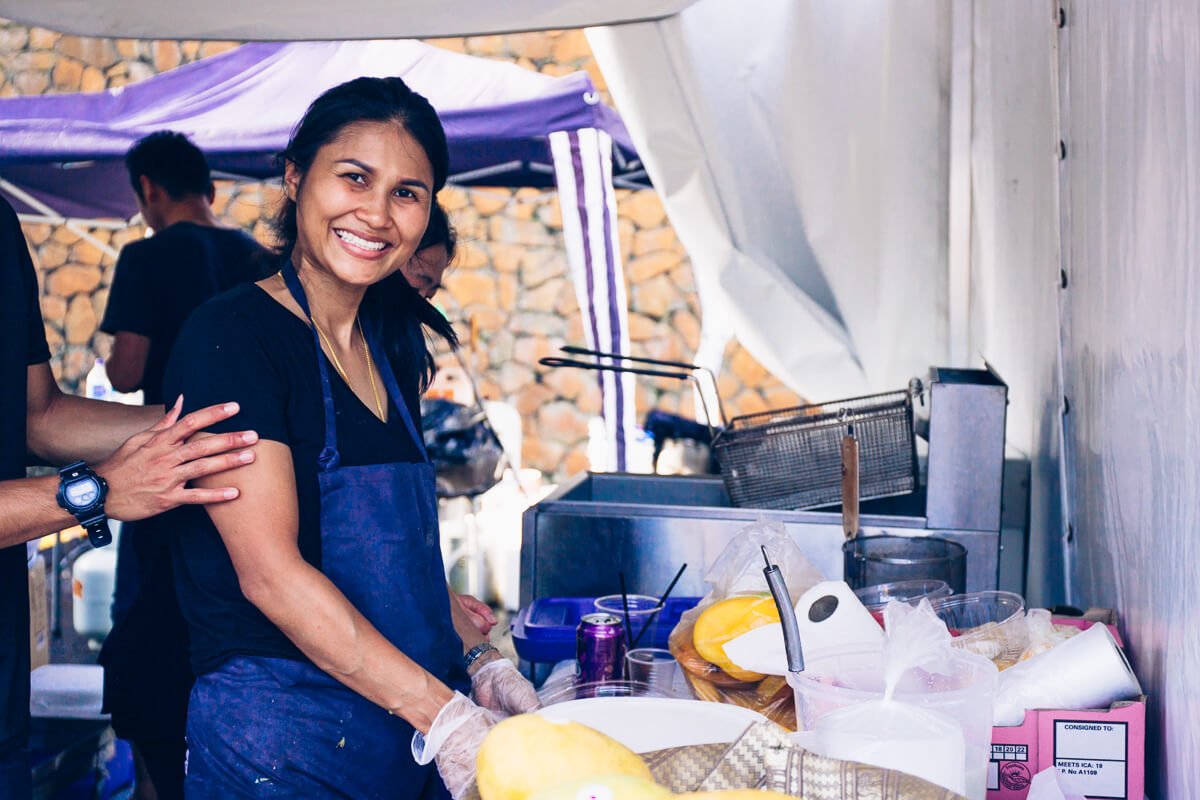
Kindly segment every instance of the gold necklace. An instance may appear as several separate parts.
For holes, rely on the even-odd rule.
[[[360,317],[356,316],[356,322],[363,348],[372,393],[379,418],[383,421],[385,413],[378,392],[373,372],[373,367],[369,349],[363,330]],[[329,339],[313,319],[312,324],[328,351],[336,370],[346,384],[350,387],[350,383],[347,373],[342,366],[334,348]],[[276,274],[287,286],[281,270]]]
[[[373,370],[372,362],[369,350],[362,327],[360,317],[355,317],[362,344],[372,393],[379,418],[384,420],[384,410],[378,392]],[[350,383],[347,373],[342,366],[330,341],[313,319],[313,325],[328,350],[336,370],[349,387]]]

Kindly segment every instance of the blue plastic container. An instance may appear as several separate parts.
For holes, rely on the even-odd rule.
[[[535,663],[552,663],[576,658],[576,630],[582,615],[593,612],[595,597],[553,597],[537,600],[519,612],[511,625],[515,649],[523,660]],[[669,635],[684,612],[696,606],[701,598],[695,597],[668,598],[659,616],[653,640],[647,635],[638,643],[639,647],[666,647]],[[635,627],[634,636],[639,632]]]

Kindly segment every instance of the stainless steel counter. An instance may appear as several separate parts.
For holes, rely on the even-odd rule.
[[[555,596],[595,596],[619,591],[619,573],[624,572],[629,593],[661,594],[682,562],[690,564],[673,593],[677,596],[702,596],[706,569],[739,530],[759,519],[781,522],[808,559],[832,580],[843,577],[841,517],[837,511],[773,511],[732,507],[721,478],[587,473],[573,479],[524,513],[521,555],[520,603],[523,607],[536,598]],[[967,590],[972,591],[997,588],[1000,550],[999,531],[947,531],[926,529],[925,496],[917,494],[862,503],[862,534],[939,535],[962,543],[968,550]]]

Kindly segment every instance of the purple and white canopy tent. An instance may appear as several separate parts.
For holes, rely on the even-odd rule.
[[[636,188],[650,185],[623,124],[614,111],[603,104],[586,72],[554,78],[500,62],[458,54],[410,40],[346,42],[251,43],[224,54],[190,64],[124,88],[97,93],[0,99],[0,190],[24,218],[59,222],[132,217],[137,206],[121,161],[127,148],[142,135],[165,128],[186,133],[204,150],[217,176],[261,180],[279,175],[275,157],[308,104],[324,90],[358,76],[401,76],[438,109],[449,139],[452,183],[459,185],[558,187],[567,252],[589,347],[608,352],[628,352],[629,342],[623,270],[616,238],[614,186]],[[600,372],[612,467],[624,470],[626,447],[635,432],[632,378]]]

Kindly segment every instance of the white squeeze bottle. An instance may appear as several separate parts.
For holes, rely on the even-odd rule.
[[[104,364],[104,359],[97,357],[93,366],[89,371],[85,379],[85,396],[90,399],[104,400],[109,398],[113,393],[113,388],[108,378]]]

